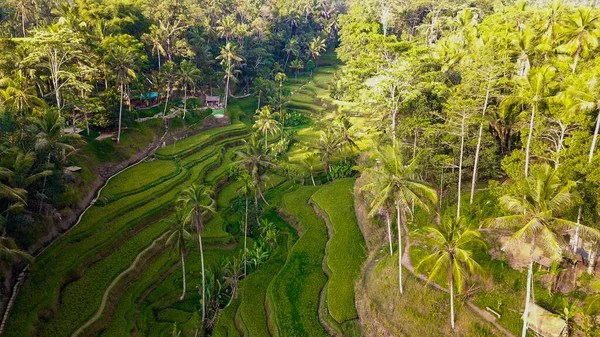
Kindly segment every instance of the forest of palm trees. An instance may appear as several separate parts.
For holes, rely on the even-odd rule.
[[[292,2],[268,0],[5,0],[0,7],[0,335],[13,336],[518,336],[597,336],[600,332],[600,275],[596,267],[600,236],[600,160],[597,147],[600,122],[600,9],[596,1],[494,0],[301,0]]]

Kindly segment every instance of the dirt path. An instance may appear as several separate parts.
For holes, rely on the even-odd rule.
[[[153,243],[137,255],[135,259],[130,266],[118,275],[110,284],[106,289],[103,295],[100,306],[95,314],[85,323],[76,330],[70,337],[75,337],[82,333],[82,332],[100,318],[106,306],[111,291],[118,283],[123,277],[135,269],[141,259],[146,253],[154,248],[167,234],[166,232],[159,237],[153,241]]]

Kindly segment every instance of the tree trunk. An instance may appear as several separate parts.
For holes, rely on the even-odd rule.
[[[267,150],[268,146],[268,135],[267,131],[264,132],[265,140],[265,151]]]
[[[183,119],[185,120],[187,109],[187,85],[188,84],[184,85],[184,104]]]
[[[391,228],[391,214],[386,214],[387,222],[388,237],[390,253],[390,256],[393,255],[392,239]]]
[[[531,242],[528,267],[527,282],[526,298],[525,309],[523,316],[523,320],[522,337],[526,337],[527,333],[528,323],[529,310],[531,299],[532,282],[533,274],[534,251],[535,245],[535,234],[533,234]]]
[[[461,197],[462,175],[462,171],[464,151],[465,133],[465,122],[466,116],[463,115],[461,126],[461,145],[460,150],[459,167],[458,188],[457,193],[458,197],[457,204],[457,220],[460,216],[461,206]]]
[[[535,109],[535,105],[532,106],[531,120],[530,118],[529,132],[526,146],[525,171],[525,178],[527,178],[529,171],[529,156],[532,137],[534,127]]]
[[[472,182],[471,187],[470,204],[473,204],[475,191],[476,186],[478,177],[478,167],[480,151],[484,121],[482,121],[479,128],[478,135],[478,139],[476,148],[474,164]],[[489,100],[490,87],[491,83],[488,79],[488,83],[486,91],[486,95],[485,99],[482,113],[482,117],[485,117],[486,112]]]
[[[227,74],[226,84],[225,97],[224,108],[227,109],[229,92],[230,78],[231,75],[230,72],[231,63],[229,57],[228,58]]]
[[[185,298],[186,290],[186,283],[185,264],[185,253],[183,249],[180,251],[182,267],[183,283],[183,290],[182,294],[180,298],[180,301],[184,299]]]
[[[579,57],[579,51],[575,54],[574,61],[572,68],[572,73],[575,73],[576,71],[577,66]]]
[[[166,113],[168,109],[168,105],[170,96],[170,82],[167,88],[166,99],[165,106],[163,112],[163,119],[166,115]]]
[[[598,244],[595,242],[593,242],[591,248],[590,246],[589,255],[588,269],[587,270],[588,274],[593,275],[595,267],[597,250],[596,245]]]
[[[47,182],[47,175],[44,175],[43,185],[42,188],[42,193],[40,194],[44,195],[45,191],[45,187]],[[47,161],[47,166],[49,166],[51,157],[50,151],[48,154]],[[38,213],[41,213],[43,205],[43,202],[41,201],[40,200],[40,204],[39,208]]]
[[[399,277],[399,289],[401,295],[403,293],[402,272],[402,257],[403,253],[402,246],[402,232],[401,215],[400,206],[396,204],[397,218],[398,241],[399,249],[398,255]]]
[[[248,199],[246,196],[245,215],[245,219],[244,238],[244,276],[248,275],[247,274],[247,241],[248,221]]]
[[[121,82],[121,86],[120,105],[119,113],[118,130],[117,143],[120,143],[121,128],[122,120],[123,100],[124,90],[124,85],[122,80]]]
[[[206,316],[206,298],[205,275],[205,270],[204,263],[203,248],[201,234],[202,230],[202,226],[201,213],[196,214],[197,219],[196,220],[199,244],[200,255],[201,257],[202,280],[202,322],[205,322]],[[196,211],[199,212],[199,210]]]
[[[450,278],[449,287],[450,293],[450,297],[451,317],[451,327],[453,331],[455,328],[454,301],[453,277],[451,274]]]
[[[590,149],[588,160],[588,163],[591,163],[593,156],[600,128],[600,109],[599,112],[596,123],[593,138],[592,143]]]
[[[261,110],[260,109],[261,98],[262,94],[260,94],[259,93],[258,98],[257,110]]]
[[[311,180],[313,184],[313,186],[316,186],[314,178],[314,173],[311,169]]]

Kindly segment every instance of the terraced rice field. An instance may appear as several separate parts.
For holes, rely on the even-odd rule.
[[[74,228],[55,242],[37,258],[20,290],[5,330],[4,336],[163,336],[171,334],[174,322],[182,329],[192,331],[197,327],[200,295],[197,289],[200,278],[200,257],[197,249],[190,249],[186,261],[187,295],[181,302],[182,277],[179,259],[176,254],[164,248],[165,234],[173,217],[172,207],[181,190],[197,181],[216,188],[217,212],[206,225],[203,234],[207,269],[216,268],[222,260],[238,253],[240,237],[227,231],[240,219],[229,206],[238,196],[239,183],[228,181],[229,169],[250,130],[248,120],[238,121],[238,115],[252,115],[256,100],[250,98],[233,102],[229,110],[235,117],[232,125],[201,132],[158,150],[155,155],[113,177],[102,190],[96,203],[88,209]],[[327,336],[327,329],[340,330],[340,325],[356,318],[352,285],[355,275],[346,273],[339,254],[330,249],[361,239],[355,219],[344,218],[324,196],[330,193],[339,193],[343,214],[352,211],[352,180],[344,180],[325,186],[300,186],[279,176],[273,176],[267,197],[271,203],[265,215],[279,230],[278,244],[267,262],[240,282],[238,294],[219,315],[213,329],[213,336]],[[322,115],[333,118],[318,102],[317,95],[323,93],[330,68],[323,68],[323,72],[315,75],[314,81],[302,85],[290,84],[297,91],[289,106],[315,119]],[[306,143],[317,141],[318,133],[314,128],[299,129],[291,154]],[[332,224],[334,235],[330,239],[324,218]],[[354,264],[359,264],[365,254],[356,252]],[[321,218],[310,203],[322,210]],[[328,299],[327,309],[323,310],[323,301]],[[348,236],[338,234],[347,230],[351,232]]]

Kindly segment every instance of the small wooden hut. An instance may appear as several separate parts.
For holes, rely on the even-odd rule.
[[[528,327],[536,336],[545,337],[566,337],[566,322],[561,318],[552,316],[549,311],[534,303],[531,303],[529,310],[528,323]]]

